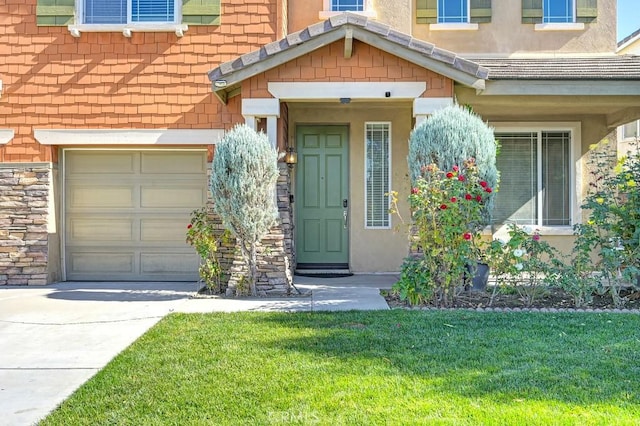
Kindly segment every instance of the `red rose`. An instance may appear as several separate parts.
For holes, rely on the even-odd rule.
[[[463,175],[459,175],[461,176],[458,176],[458,180],[462,182],[463,182],[465,181],[465,177]]]
[[[540,239],[540,235],[536,234],[534,234],[532,238],[533,238],[534,241],[539,241]]]
[[[455,197],[453,197],[450,199],[452,203],[453,203],[457,202],[457,198]]]
[[[482,202],[482,198],[481,195],[477,195],[476,197],[476,201],[480,202],[481,200]]]
[[[418,194],[419,192],[419,188],[415,187],[413,187],[411,191],[412,194]]]
[[[447,205],[446,204],[442,204],[440,207],[441,210],[445,210],[447,209]]]
[[[465,199],[468,200],[472,200],[473,198],[474,197],[470,194],[468,192],[465,196]]]
[[[485,187],[485,191],[488,193],[491,193],[492,191],[492,189],[488,187],[486,189]]]
[[[479,182],[480,186],[483,186],[481,187],[486,188],[488,184],[487,183],[486,181],[481,181]]]
[[[192,224],[188,224],[187,229],[191,229],[192,228]]]
[[[472,237],[473,236],[469,233],[465,233],[463,236],[464,239],[466,240],[470,240]]]
[[[450,179],[451,178],[453,178],[454,174],[452,172],[448,172],[446,175],[446,177]]]

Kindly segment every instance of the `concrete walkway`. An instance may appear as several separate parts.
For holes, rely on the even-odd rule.
[[[166,315],[172,312],[296,311],[389,309],[379,292],[380,288],[390,288],[398,277],[391,275],[356,275],[345,278],[321,278],[295,277],[294,285],[304,292],[311,291],[312,295],[304,297],[247,299],[206,299],[192,298],[197,288],[194,283],[112,283],[102,282],[80,283],[62,283],[41,287],[0,287],[0,414],[0,424],[7,426],[20,426],[33,424],[45,416],[113,358]]]

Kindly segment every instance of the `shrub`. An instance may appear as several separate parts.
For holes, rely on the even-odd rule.
[[[223,137],[216,147],[211,178],[210,187],[214,202],[214,209],[221,218],[224,224],[236,238],[249,269],[248,286],[252,295],[257,295],[257,264],[256,245],[268,232],[271,226],[275,224],[278,212],[275,201],[275,187],[278,176],[278,154],[271,146],[265,134],[256,132],[245,125],[237,125]]]
[[[200,257],[199,276],[210,292],[220,293],[222,291],[221,284],[223,272],[219,260],[219,250],[222,244],[226,243],[229,237],[228,230],[222,233],[217,230],[215,222],[205,207],[192,211],[190,222],[188,226],[186,238],[187,243],[193,246]]]
[[[590,213],[587,221],[574,227],[576,238],[573,253],[581,270],[575,273],[584,279],[591,279],[595,273],[600,277],[601,292],[609,292],[616,307],[625,304],[619,293],[625,284],[633,283],[640,273],[640,193],[637,188],[640,178],[640,154],[636,148],[636,153],[631,153],[619,160],[613,171],[611,171],[611,156],[608,151],[601,152],[596,145],[591,149],[589,163],[592,169],[588,196],[581,207]],[[597,255],[597,262],[588,263],[593,255]]]
[[[494,240],[485,247],[483,251],[484,258],[490,266],[497,281],[493,292],[501,285],[510,284],[514,286],[526,306],[531,306],[544,289],[545,285],[551,283],[552,272],[551,263],[560,253],[546,242],[542,240],[538,232],[531,230],[527,227],[520,227],[514,224],[509,224],[509,241]]]
[[[430,164],[436,164],[440,170],[451,170],[454,166],[459,165],[470,158],[474,158],[478,171],[479,178],[484,181],[492,188],[497,189],[499,174],[495,166],[497,145],[494,137],[493,130],[484,123],[479,116],[467,109],[459,106],[452,106],[437,111],[413,130],[410,136],[408,163],[410,176],[412,183],[421,176],[423,167]],[[489,196],[485,203],[484,218],[485,225],[490,223],[490,215],[493,204],[493,196]]]
[[[421,257],[417,263],[408,264],[413,269],[418,265],[424,269],[423,274],[431,280],[435,304],[439,306],[448,306],[455,301],[457,289],[461,287],[464,275],[468,265],[475,265],[479,255],[477,245],[482,227],[482,213],[486,201],[492,192],[492,188],[485,182],[479,179],[478,170],[473,159],[469,159],[447,171],[440,170],[434,163],[423,167],[421,176],[416,179],[409,198],[415,235],[413,242]],[[394,193],[391,199],[395,202],[397,198]]]
[[[400,279],[393,285],[392,290],[401,300],[406,301],[413,306],[421,304],[430,301],[433,296],[433,287],[430,275],[429,268],[425,267],[424,262],[424,258],[420,257],[407,257],[401,267]]]

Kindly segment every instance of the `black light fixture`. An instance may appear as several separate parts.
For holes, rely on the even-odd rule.
[[[297,154],[295,150],[295,148],[290,146],[289,148],[288,146],[287,152],[285,156],[285,161],[289,168],[292,169],[297,162]]]

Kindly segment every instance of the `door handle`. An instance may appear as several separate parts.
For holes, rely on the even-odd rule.
[[[344,225],[344,229],[347,229],[348,219],[348,214],[347,210],[344,210],[343,213]]]

